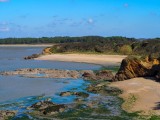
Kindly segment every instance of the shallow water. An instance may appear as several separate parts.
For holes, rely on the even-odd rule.
[[[67,62],[49,61],[31,60],[26,60],[22,59],[26,56],[28,56],[37,53],[41,53],[43,47],[10,47],[0,47],[0,71],[6,71],[18,69],[23,68],[47,68],[60,69],[77,70],[87,70],[94,69],[98,69],[101,67],[98,65],[89,64],[81,63]]]
[[[4,109],[15,110],[23,111],[26,107],[38,101],[43,100],[49,97],[50,97],[53,102],[58,103],[69,103],[73,101],[75,97],[76,96],[64,97],[60,97],[58,94],[62,91],[66,91],[70,90],[75,89],[75,91],[81,91],[85,88],[88,83],[81,79],[73,80],[75,79],[60,79],[38,78],[26,78],[18,76],[0,76],[0,109]],[[66,62],[48,61],[25,60],[24,61],[24,57],[35,53],[39,53],[42,51],[43,47],[0,47],[0,71],[9,71],[24,68],[47,68],[58,69],[79,70],[96,70],[100,68],[102,66],[97,65],[81,63]]]

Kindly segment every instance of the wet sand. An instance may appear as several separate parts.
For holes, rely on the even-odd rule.
[[[123,81],[115,82],[111,84],[111,86],[120,88],[121,89],[125,92],[119,96],[125,100],[125,101],[123,105],[122,106],[123,109],[129,112],[142,111],[143,111],[142,114],[148,114],[146,115],[155,114],[160,115],[160,83],[155,81],[150,78],[134,78],[134,79]]]
[[[104,55],[88,54],[53,54],[51,55],[45,55],[41,56],[38,58],[35,59],[38,60],[44,60],[59,61],[72,62],[76,62],[89,63],[96,64],[104,66],[119,66],[123,58],[124,60],[124,58],[128,56],[118,55]]]

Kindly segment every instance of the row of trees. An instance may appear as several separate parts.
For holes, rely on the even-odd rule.
[[[65,36],[67,37],[50,37],[34,38],[10,38],[0,39],[0,44],[36,44],[51,43],[64,43],[79,42],[98,42],[96,41],[102,42],[109,41],[113,42],[114,41],[116,43],[121,41],[124,42],[124,41],[127,42],[131,40],[131,41],[136,39],[132,38],[120,37],[106,37],[96,36],[92,36],[76,37],[69,37]]]

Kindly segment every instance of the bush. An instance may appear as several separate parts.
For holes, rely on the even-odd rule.
[[[124,46],[120,47],[119,52],[122,54],[126,55],[130,55],[132,52],[132,47],[129,45],[122,45]]]

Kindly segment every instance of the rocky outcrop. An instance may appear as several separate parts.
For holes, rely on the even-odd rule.
[[[84,79],[89,80],[110,80],[114,77],[111,71],[104,70],[100,71],[92,72],[94,71],[88,70],[77,71],[75,70],[66,70],[50,69],[38,68],[30,69],[32,68],[27,68],[25,69],[20,69],[13,71],[8,71],[0,72],[0,75],[10,76],[13,75],[21,75],[22,77],[37,78],[71,78],[75,79],[83,77]]]
[[[42,54],[47,55],[48,54],[52,54],[51,49],[51,47],[46,47],[48,48],[43,49]]]
[[[83,73],[85,74],[81,75],[85,78],[83,79],[90,80],[113,80],[111,79],[115,76],[113,76],[112,71],[104,70],[95,72],[91,71],[87,71]]]
[[[160,71],[159,71],[156,76],[156,77],[160,82]]]
[[[114,81],[121,81],[126,80],[137,77],[155,77],[159,79],[160,81],[160,60],[155,58],[151,59],[153,58],[148,57],[144,59],[141,58],[141,59],[130,57],[132,58],[127,58],[123,60],[122,61],[121,66],[118,72],[115,76]]]
[[[52,102],[48,101],[40,101],[42,102],[38,102],[34,104],[30,107],[28,109],[35,111],[34,112],[34,114],[41,115],[49,115],[47,116],[55,115],[55,114],[63,112],[65,110],[66,106],[62,104],[56,104]]]
[[[12,111],[4,110],[0,110],[0,120],[5,120],[11,117],[14,117],[16,115],[16,111]]]
[[[33,54],[30,56],[24,57],[25,60],[29,60],[32,59],[37,58],[42,54]]]
[[[76,95],[76,96],[85,98],[89,97],[89,94],[84,92],[78,92],[66,91],[67,92],[62,92],[61,91],[60,96],[67,96]]]
[[[108,84],[110,83],[106,82],[101,82],[103,83],[93,84],[92,84],[87,87],[87,91],[93,93],[98,94],[99,93],[107,95],[113,95],[111,96],[122,94],[122,90],[119,89],[114,87],[109,87]]]
[[[75,79],[80,77],[80,73],[78,71],[74,70],[66,70],[50,69],[36,68],[34,69],[27,68],[25,69],[20,69],[13,71],[5,72],[1,72],[0,75],[6,75],[4,76],[15,75],[20,75],[24,77],[35,78],[73,78]]]

